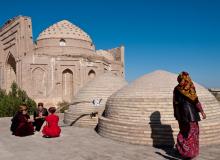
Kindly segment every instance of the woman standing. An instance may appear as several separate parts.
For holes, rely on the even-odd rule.
[[[184,158],[192,158],[196,157],[199,153],[199,128],[198,121],[200,121],[199,111],[202,115],[203,119],[205,119],[206,115],[203,110],[198,98],[196,92],[194,85],[188,73],[186,72],[181,72],[178,77],[177,80],[179,84],[174,88],[174,96],[173,101],[174,111],[174,115],[179,124],[179,129],[180,129],[179,133],[177,137],[177,142],[176,147],[180,155]]]
[[[39,132],[40,131],[43,124],[45,120],[45,117],[49,115],[48,114],[47,109],[43,107],[43,103],[38,103],[38,107],[36,111],[34,113],[34,122],[35,130]]]
[[[21,105],[19,108],[19,110],[13,118],[12,120],[11,129],[13,135],[22,137],[24,136],[33,135],[34,133],[34,128],[32,124],[33,121],[31,120],[29,114],[28,116],[27,107],[26,105]]]
[[[56,115],[55,114],[56,108],[54,107],[50,107],[49,110],[50,115],[45,118],[47,125],[46,123],[46,127],[45,125],[42,132],[43,133],[43,137],[50,138],[55,137],[59,137],[60,135],[61,130],[59,126],[58,127],[59,117]]]

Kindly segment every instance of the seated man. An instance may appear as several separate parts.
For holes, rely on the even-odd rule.
[[[34,113],[34,123],[33,123],[35,127],[35,130],[39,132],[40,131],[43,124],[45,120],[45,117],[49,115],[48,114],[47,109],[43,107],[43,103],[38,103],[38,107],[36,111]]]

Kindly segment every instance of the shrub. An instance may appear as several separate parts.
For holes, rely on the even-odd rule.
[[[28,97],[27,93],[23,90],[20,89],[14,81],[11,86],[11,89],[8,94],[7,94],[5,90],[0,89],[0,117],[6,117],[13,116],[18,110],[19,105],[24,104],[26,104],[27,105],[29,110],[29,114],[33,114],[33,113],[36,108],[36,102],[30,98]]]
[[[58,104],[57,112],[62,113],[66,112],[64,111],[67,110],[69,109],[69,105],[70,105],[68,102],[64,101],[59,103]]]

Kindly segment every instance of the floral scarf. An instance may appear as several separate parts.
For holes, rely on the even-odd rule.
[[[179,93],[181,93],[193,101],[197,100],[198,98],[196,92],[195,87],[188,73],[186,72],[181,72],[178,77],[177,80],[179,84],[178,84],[176,88],[181,92]]]

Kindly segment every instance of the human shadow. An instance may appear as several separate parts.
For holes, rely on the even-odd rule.
[[[173,136],[173,131],[171,127],[171,125],[163,124],[161,122],[161,115],[159,111],[156,111],[152,113],[150,117],[151,137],[153,141],[153,147],[160,149],[162,149],[167,154],[163,155],[163,154],[159,152],[154,152],[157,154],[162,156],[163,158],[171,160],[180,158],[174,147],[175,142]]]

